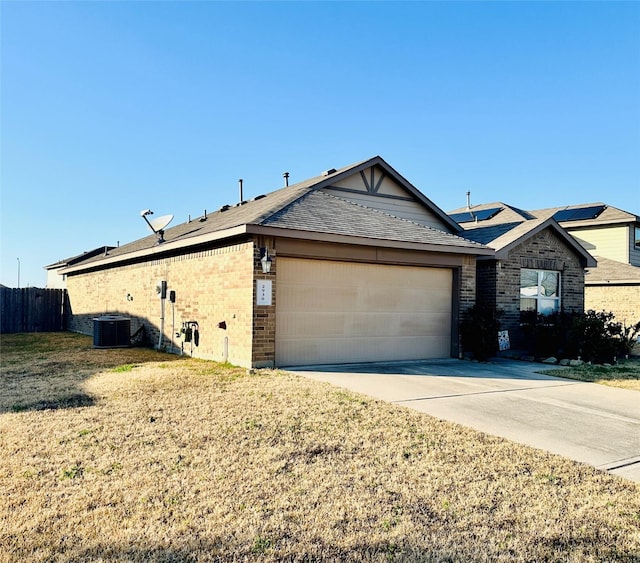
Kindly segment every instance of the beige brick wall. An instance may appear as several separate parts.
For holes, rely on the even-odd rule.
[[[613,313],[617,321],[628,326],[640,322],[640,285],[612,285],[594,286],[590,285],[585,287],[585,310],[605,311]],[[633,349],[633,354],[640,355],[640,343],[637,343]]]
[[[165,302],[164,325],[164,346],[171,347],[173,317],[174,341],[179,350],[184,341],[174,337],[185,321],[197,321],[199,325],[199,346],[193,346],[193,356],[249,367],[253,364],[252,340],[260,325],[269,325],[270,317],[255,319],[253,309],[255,286],[254,280],[255,252],[253,240],[228,247],[208,250],[90,273],[69,275],[67,279],[71,313],[68,329],[89,334],[93,333],[93,317],[103,314],[123,314],[132,318],[132,333],[143,323],[152,344],[158,344],[161,321],[161,301],[154,290],[158,280],[166,279],[169,289],[176,291],[176,301],[173,310],[168,298]],[[184,352],[191,354],[191,345],[184,342]],[[226,330],[217,327],[222,320],[226,323]]]
[[[614,313],[617,321],[629,324],[634,324],[640,321],[640,285],[619,285],[621,286],[610,285],[596,286],[590,285],[585,287],[585,310],[605,311]]]
[[[174,352],[183,351],[195,357],[223,361],[246,367],[272,367],[275,361],[277,259],[276,249],[278,241],[270,237],[258,237],[254,240],[232,246],[191,253],[181,256],[158,259],[145,263],[122,266],[95,272],[69,275],[67,279],[71,313],[68,329],[93,335],[93,318],[105,314],[121,314],[132,318],[132,333],[144,324],[151,345],[158,346],[161,321],[161,302],[155,289],[159,280],[167,281],[168,289],[176,292],[175,306],[165,299],[163,346],[169,350],[173,333]],[[475,302],[475,257],[465,257],[460,268],[460,316]],[[193,346],[174,336],[186,321],[197,321],[199,325],[199,346]],[[272,305],[257,305],[257,280],[272,280]],[[267,247],[273,260],[271,272],[263,275],[260,263],[260,247]],[[223,320],[227,330],[217,327]]]

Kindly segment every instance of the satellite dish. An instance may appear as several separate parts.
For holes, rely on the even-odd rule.
[[[150,221],[147,217],[149,215],[153,215],[153,212],[149,209],[141,211],[141,216],[145,221],[149,227],[158,237],[158,242],[160,243],[164,242],[164,228],[173,220],[173,215],[167,215],[158,217]]]
[[[169,215],[160,216],[149,221],[148,222],[151,230],[155,233],[165,229],[173,219],[173,215],[169,214]]]

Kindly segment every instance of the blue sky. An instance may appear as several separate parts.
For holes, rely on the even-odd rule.
[[[446,211],[465,205],[468,189],[473,203],[502,201],[527,209],[601,201],[640,215],[640,3],[634,2],[229,2],[3,2],[1,6],[1,118],[0,283],[16,287],[19,258],[21,286],[46,284],[45,265],[103,245],[123,244],[149,234],[139,212],[149,207],[158,215],[175,214],[174,225],[237,200],[238,179],[243,177],[245,198],[281,187],[283,171],[290,171],[292,183],[378,154]]]

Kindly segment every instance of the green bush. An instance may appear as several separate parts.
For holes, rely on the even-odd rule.
[[[598,312],[590,310],[585,313],[557,313],[546,317],[531,311],[521,313],[521,323],[530,344],[529,352],[536,357],[553,356],[569,358],[577,358],[596,363],[612,363],[631,352],[636,338],[640,331],[640,322],[629,326],[616,321],[613,313],[604,311]]]
[[[500,329],[500,324],[499,319],[502,315],[502,311],[493,307],[476,304],[468,310],[461,324],[461,330],[462,344],[464,352],[472,354],[472,357],[480,361],[485,361],[496,353],[498,349],[498,333]]]
[[[580,353],[576,325],[577,319],[583,315],[579,313],[568,313],[560,312],[545,316],[533,311],[525,311],[520,313],[520,322],[528,344],[527,352],[531,355],[537,357],[544,357],[555,356],[576,358]]]

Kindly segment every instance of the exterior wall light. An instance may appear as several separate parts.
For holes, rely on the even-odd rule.
[[[269,257],[267,248],[261,248],[261,258],[260,260],[263,274],[268,274],[271,270],[272,263],[272,259],[273,258]]]

